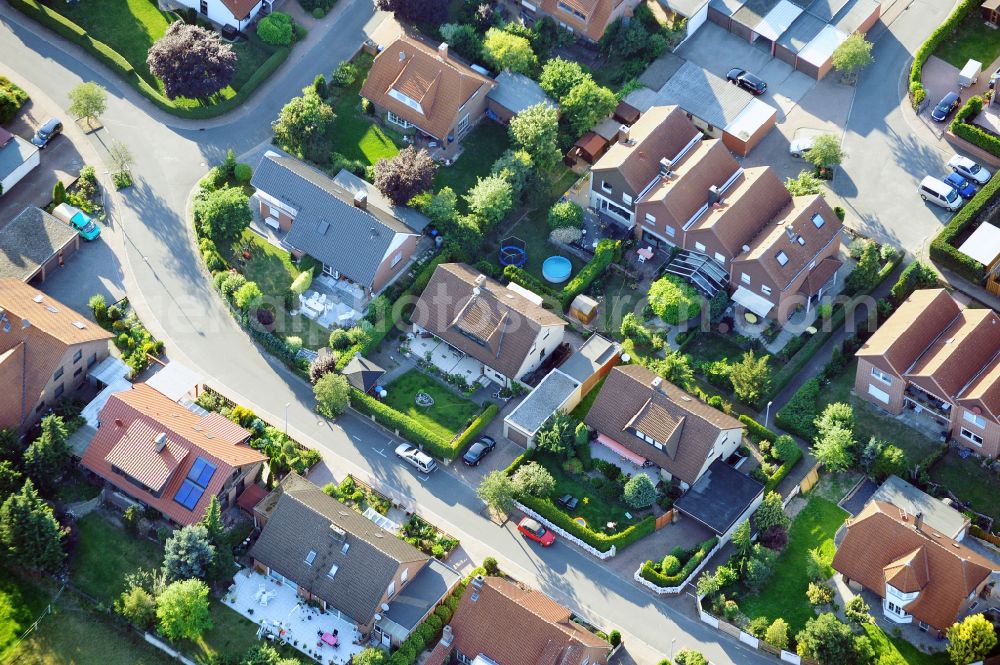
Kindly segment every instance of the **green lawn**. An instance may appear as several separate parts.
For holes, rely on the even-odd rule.
[[[29,627],[48,602],[50,596],[43,588],[31,583],[23,577],[0,566],[0,662],[7,662],[12,652],[12,647],[23,631]]]
[[[275,308],[276,315],[275,332],[284,335],[300,336],[306,348],[317,349],[327,346],[330,331],[302,315],[290,315],[284,308],[284,295],[289,289],[296,276],[300,273],[300,269],[292,263],[291,255],[286,251],[271,244],[251,231],[247,230],[233,248],[241,247],[249,242],[251,246],[251,258],[238,268],[247,279],[255,282]],[[234,266],[233,256],[238,253],[233,249],[226,258]]]
[[[465,429],[467,425],[481,410],[478,405],[460,396],[437,380],[424,374],[414,368],[392,381],[386,388],[388,395],[384,403],[397,410],[408,415],[428,429],[449,440]],[[433,398],[434,404],[427,408],[416,406],[415,399],[418,392],[425,392]]]
[[[964,460],[952,449],[942,459],[930,469],[931,480],[948,488],[962,500],[970,504],[977,511],[991,516],[996,520],[1000,520],[1000,478],[981,466],[977,460],[970,458]]]
[[[602,497],[586,478],[569,474],[561,467],[561,460],[551,455],[537,454],[535,460],[549,470],[555,479],[556,485],[551,497],[556,508],[562,510],[572,518],[581,517],[585,519],[589,528],[596,532],[607,532],[604,527],[609,522],[615,522],[618,528],[612,533],[621,531],[638,521],[634,515],[632,519],[627,518],[625,513],[633,510],[619,500],[609,501]],[[574,511],[566,511],[553,500],[568,494],[575,497],[580,501]]]
[[[477,178],[488,175],[494,162],[511,144],[505,127],[491,120],[483,120],[468,134],[461,141],[463,151],[454,164],[448,167],[441,165],[435,177],[433,186],[434,192],[445,186],[451,187],[459,197],[459,207],[463,212],[467,210],[463,195],[477,182]]]
[[[983,21],[978,11],[973,10],[958,27],[955,32],[939,45],[934,54],[961,70],[969,59],[979,60],[986,69],[1000,54],[1000,40],[995,29],[988,27]]]
[[[352,160],[360,160],[373,166],[380,158],[391,158],[397,154],[402,141],[401,135],[394,131],[384,129],[374,122],[373,118],[363,113],[360,108],[361,100],[358,93],[372,63],[372,56],[362,53],[355,61],[361,72],[353,86],[341,89],[333,88],[332,103],[336,116],[331,133],[333,137],[333,150]]]
[[[549,207],[567,191],[577,179],[577,175],[570,170],[559,166],[551,181],[547,193],[542,197],[542,202],[511,230],[511,234],[524,241],[527,251],[527,260],[523,268],[537,278],[544,281],[542,274],[542,265],[545,259],[558,253],[555,247],[549,243],[550,230],[547,219]],[[586,263],[572,254],[562,253],[573,264],[570,280]],[[560,290],[567,283],[550,285],[556,290]],[[489,258],[493,261],[498,261],[495,254]]]
[[[777,561],[773,576],[762,591],[755,595],[746,597],[739,603],[742,610],[749,617],[767,617],[768,623],[781,616],[787,621],[792,635],[798,632],[815,613],[806,596],[809,579],[805,570],[808,551],[817,547],[828,565],[835,555],[834,535],[849,514],[835,504],[819,497],[811,497],[807,505],[796,517],[789,530],[788,545]],[[831,569],[827,572],[832,575]]]
[[[609,273],[604,277],[603,293],[605,297],[604,302],[599,314],[606,333],[616,337],[620,337],[621,322],[626,314],[632,313],[641,319],[645,294],[631,287],[629,280],[616,270]],[[598,287],[592,287],[592,291],[596,292]]]
[[[857,423],[854,431],[856,440],[864,444],[873,436],[896,445],[905,451],[912,465],[937,449],[938,444],[903,422],[892,417],[875,407],[871,403],[852,394],[857,368],[857,360],[852,360],[842,374],[837,377],[825,388],[821,391],[817,413],[821,413],[826,404],[837,402],[844,402],[852,405]]]
[[[217,601],[211,601],[210,612],[213,627],[196,641],[183,641],[178,644],[178,648],[190,656],[198,663],[208,665],[212,663],[225,662],[227,658],[244,654],[249,648],[259,643],[256,637],[258,626],[230,608]],[[285,657],[296,657],[302,660],[302,654],[290,647],[278,648]]]
[[[720,360],[727,360],[735,362],[741,359],[744,353],[742,348],[728,336],[713,332],[702,332],[686,347],[685,353],[690,354],[696,364],[712,362]]]
[[[124,579],[125,575],[141,568],[151,569],[160,567],[163,554],[159,545],[145,539],[134,538],[99,513],[91,513],[78,521],[79,537],[74,552],[72,580],[81,590],[110,606],[125,589]]]
[[[571,412],[572,417],[582,422],[585,418],[591,408],[606,380],[606,377],[600,380],[582,399],[578,405]]]
[[[902,662],[908,665],[950,665],[951,661],[947,653],[942,651],[934,654],[925,654],[905,640],[891,637],[876,625],[868,624],[864,629],[871,640],[879,662]]]
[[[79,469],[74,469],[71,473],[67,474],[67,478],[60,482],[55,498],[56,502],[62,505],[66,505],[78,502],[85,501],[95,498],[100,494],[100,486],[86,481],[83,477]]]

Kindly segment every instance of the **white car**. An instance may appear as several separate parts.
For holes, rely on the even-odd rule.
[[[412,445],[403,443],[399,445],[395,450],[396,455],[419,470],[424,473],[429,473],[433,471],[437,468],[436,462],[428,455]]]
[[[816,138],[826,133],[821,130],[806,128],[799,128],[793,135],[790,145],[789,152],[792,157],[797,158],[801,158],[811,149]]]
[[[977,184],[982,185],[989,181],[991,177],[990,171],[967,157],[955,155],[948,161],[948,167],[954,171]]]

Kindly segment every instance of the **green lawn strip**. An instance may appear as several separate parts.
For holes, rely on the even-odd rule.
[[[902,639],[890,637],[879,626],[872,624],[865,625],[865,631],[870,639],[874,648],[878,662],[904,662],[908,665],[947,665],[951,662],[947,652],[940,652],[933,654],[927,654],[922,652],[913,645]]]
[[[974,510],[991,516],[996,520],[1000,520],[1000,478],[995,474],[982,467],[978,461],[972,458],[962,460],[954,450],[950,450],[930,471],[931,480],[942,485],[952,491],[964,502],[969,503]]]
[[[573,511],[563,511],[572,518],[581,517],[586,520],[588,527],[595,532],[606,533],[605,525],[610,522],[616,523],[617,527],[613,532],[618,532],[639,521],[637,518],[629,519],[624,514],[631,509],[620,501],[608,501],[599,495],[586,479],[572,475],[563,470],[560,459],[550,455],[540,454],[535,459],[548,469],[555,479],[556,487],[552,494],[553,499],[569,494],[577,498],[580,502]]]
[[[461,140],[463,152],[451,166],[440,166],[434,180],[433,189],[437,191],[445,186],[450,186],[459,197],[459,207],[463,212],[468,210],[463,196],[477,182],[477,178],[488,175],[493,164],[511,144],[505,127],[492,121],[483,121]]]
[[[578,405],[573,409],[570,415],[574,418],[582,422],[591,408],[604,384],[606,377],[600,380],[582,399]]]
[[[109,606],[116,600],[125,588],[125,575],[141,568],[152,569],[161,566],[163,553],[159,545],[150,541],[133,537],[98,513],[91,513],[78,521],[79,537],[75,550],[72,578],[73,583],[83,591]]]
[[[834,535],[849,514],[835,504],[818,497],[811,497],[806,507],[798,514],[790,527],[788,545],[777,561],[773,575],[763,590],[755,595],[746,597],[739,603],[742,611],[751,618],[766,617],[769,623],[780,617],[787,621],[792,635],[798,632],[815,613],[805,596],[809,581],[806,571],[806,564],[808,551],[817,547],[827,563],[831,563],[835,552]]]
[[[208,665],[233,656],[239,657],[259,642],[256,637],[257,625],[229,607],[217,601],[211,601],[210,614],[213,626],[196,641],[181,641],[176,646],[198,663]],[[290,647],[276,647],[285,656],[303,659],[302,654]]]
[[[56,493],[55,501],[61,505],[66,505],[78,502],[90,500],[98,496],[101,490],[100,486],[92,483],[86,482],[79,471],[75,471],[60,483]]]
[[[984,68],[988,67],[1000,54],[1000,40],[997,39],[996,30],[984,23],[978,12],[972,12],[960,23],[955,32],[943,41],[934,53],[940,58],[960,69],[971,59],[981,62]]]
[[[413,369],[393,380],[386,388],[388,395],[383,401],[392,408],[410,417],[427,429],[449,440],[465,429],[468,423],[481,411],[477,404],[461,397],[435,379]],[[433,398],[435,404],[428,408],[416,406],[415,399],[418,392],[425,392]]]
[[[737,361],[742,358],[744,352],[742,348],[727,336],[712,332],[703,332],[695,337],[685,350],[686,353],[691,355],[696,364],[721,360]]]
[[[70,591],[64,591],[53,609],[53,613],[42,620],[37,631],[28,637],[18,648],[14,662],[21,665],[169,665],[177,661],[146,643],[136,634],[114,625],[110,619],[75,601]]]
[[[0,567],[0,662],[7,662],[13,651],[13,645],[49,602],[50,594],[42,587],[32,583],[19,574]]]
[[[641,318],[641,306],[646,295],[631,287],[629,279],[616,270],[606,275],[603,289],[604,293],[604,303],[598,312],[602,319],[605,331],[609,334],[617,336],[621,328],[621,324],[626,314],[632,313]]]

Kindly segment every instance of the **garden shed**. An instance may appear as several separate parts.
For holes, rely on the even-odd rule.
[[[1000,0],[985,0],[981,6],[981,13],[983,20],[994,25],[1000,24]]]
[[[597,315],[599,303],[596,300],[584,294],[579,294],[573,301],[569,310],[569,314],[580,321],[585,324],[590,324]]]
[[[588,132],[578,139],[569,152],[569,157],[582,160],[589,164],[593,164],[598,160],[606,153],[612,143],[592,130]]]
[[[986,269],[986,289],[995,295],[1000,295],[1000,245],[1000,228],[987,222],[980,225],[959,248],[959,252],[983,264]]]

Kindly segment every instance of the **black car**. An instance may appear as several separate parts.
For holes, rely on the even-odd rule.
[[[492,437],[486,436],[482,436],[469,448],[463,456],[463,462],[469,466],[477,466],[489,453],[493,451],[496,445],[496,441]]]
[[[767,84],[761,79],[743,69],[737,68],[732,68],[727,75],[727,80],[745,89],[755,95],[760,95],[765,93],[767,89]]]
[[[47,144],[62,132],[63,126],[61,122],[54,118],[50,118],[34,134],[31,139],[31,143],[39,148],[45,148]]]
[[[958,108],[961,104],[961,99],[957,92],[948,92],[931,112],[932,119],[937,122],[944,122],[950,114]]]

